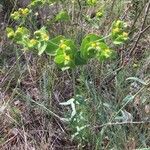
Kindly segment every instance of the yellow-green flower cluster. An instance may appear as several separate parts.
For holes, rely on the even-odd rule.
[[[31,39],[29,39],[27,44],[28,48],[35,48],[33,47],[37,46],[38,42],[39,44],[38,40],[37,40],[33,38]]]
[[[92,42],[91,45],[92,48],[99,49],[100,48],[99,45],[101,43],[97,42]]]
[[[23,45],[25,47],[31,48],[35,47],[38,43],[38,40],[34,39],[35,38],[30,39],[30,34],[28,29],[24,27],[19,27],[15,30],[11,28],[8,27],[6,30],[7,33],[7,37],[14,40],[17,44]]]
[[[8,27],[7,29],[6,27],[7,36],[8,38],[13,39],[17,41],[18,40],[20,40],[24,37],[29,37],[29,30],[27,28],[23,27],[18,27],[16,30],[16,31],[13,29]]]
[[[121,44],[127,40],[128,38],[128,33],[124,31],[127,26],[127,24],[120,20],[119,20],[115,22],[114,21],[112,28],[112,33],[111,33],[114,44]]]
[[[93,58],[96,54],[99,50],[100,52],[100,43],[95,41],[93,42],[91,42],[87,50],[87,54],[88,58]]]
[[[98,10],[96,13],[96,17],[100,18],[103,17],[104,14],[102,10]]]
[[[7,36],[9,39],[13,39],[15,37],[15,33],[13,29],[8,27],[6,29]]]
[[[111,49],[103,42],[93,41],[95,42],[91,42],[90,47],[88,49],[88,57],[92,57],[96,56],[97,58],[102,60],[110,57],[112,53]]]
[[[11,14],[11,18],[13,18],[15,20],[19,20],[20,18],[24,18],[28,16],[28,14],[32,11],[30,9],[26,8],[19,8],[17,12],[16,10],[15,12]]]
[[[23,27],[20,27],[20,26],[15,30],[12,28],[8,28],[6,29],[7,35],[7,37],[14,40],[15,42],[23,47],[23,49],[28,49],[33,48],[38,50],[40,54],[44,52],[47,46],[47,43],[49,39],[49,35],[47,30],[43,27],[39,30],[35,31],[33,35],[30,32],[27,28]]]
[[[45,28],[44,27],[42,28],[41,29],[34,32],[34,34],[37,40],[46,41],[50,40],[49,39],[49,36]]]
[[[59,47],[62,51],[62,52],[64,59],[64,64],[68,64],[70,62],[71,58],[70,52],[71,48],[67,45],[65,44],[63,40],[62,39],[60,44]]]
[[[102,50],[100,56],[102,58],[106,59],[110,57],[112,53],[112,50],[110,48],[106,48]]]

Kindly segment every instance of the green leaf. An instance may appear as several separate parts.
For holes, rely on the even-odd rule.
[[[144,85],[146,85],[148,84],[144,81],[136,77],[130,77],[125,80],[131,80],[136,81]]]
[[[39,0],[32,0],[32,1],[29,5],[29,7],[33,7],[43,5],[43,1]]]
[[[58,36],[52,39],[47,42],[47,46],[45,50],[45,51],[48,55],[52,55],[52,56],[56,55],[56,51],[59,47],[59,44],[62,42],[60,41],[64,39],[64,36]]]
[[[123,43],[122,41],[118,41],[116,40],[112,42],[116,45],[119,45]]]
[[[75,116],[77,112],[76,113],[75,102],[74,104],[75,99],[73,98],[71,99],[66,102],[60,103],[60,105],[64,105],[65,106],[70,105],[72,109],[72,111],[71,115],[70,120]]]
[[[73,98],[72,98],[66,102],[59,103],[59,104],[64,106],[71,105],[73,102],[74,104],[75,99]]]
[[[98,0],[88,0],[86,1],[88,5],[92,6],[96,5],[97,1]]]
[[[80,48],[82,52],[83,51],[88,43],[91,42],[101,39],[101,37],[97,35],[93,34],[91,34],[87,35],[82,41],[81,46]]]
[[[87,60],[81,57],[81,53],[82,52],[78,51],[75,56],[75,65],[85,65],[87,62]]]
[[[100,42],[100,46],[101,50],[104,50],[108,48],[108,45],[106,43],[102,42]]]
[[[67,50],[64,51],[68,54],[70,53],[74,55],[75,54],[77,50],[76,45],[75,45],[73,40],[69,39],[67,39],[64,41],[64,45],[65,43],[69,48],[70,46],[70,50],[65,49]]]
[[[73,41],[69,39],[64,39],[60,42],[59,47],[60,48],[56,49],[55,59],[54,60],[57,65],[63,70],[64,70],[75,67],[75,57],[77,50],[77,49]]]
[[[133,101],[135,97],[134,95],[128,95],[123,99],[123,103],[128,103]]]
[[[113,38],[113,43],[117,45],[123,44],[128,38],[126,37],[121,36],[123,35],[119,35],[115,38]]]
[[[38,48],[38,52],[39,50],[38,55],[41,55],[45,50],[47,46],[47,43],[45,42],[41,42],[41,43]]]
[[[54,60],[56,64],[59,64],[57,65],[64,63],[65,59],[64,60],[64,55],[56,55]]]
[[[69,66],[65,67],[62,66],[60,67],[62,71],[64,71],[70,69],[70,67]]]
[[[58,21],[68,21],[69,20],[69,16],[67,12],[67,11],[62,10],[62,11],[59,12],[56,16],[55,20]]]
[[[97,53],[97,57],[99,61],[104,61],[106,59],[111,57],[112,51],[108,46],[106,43],[100,42],[99,47],[100,47],[100,51]]]
[[[105,41],[101,39],[103,38],[102,37],[94,34],[90,34],[86,36],[83,40],[81,44],[80,50],[81,52],[81,56],[85,59],[91,58],[91,55],[89,54],[90,52],[89,51],[90,49],[89,48],[91,47],[91,43],[94,42],[99,41],[97,42]],[[94,54],[94,51],[93,52]]]

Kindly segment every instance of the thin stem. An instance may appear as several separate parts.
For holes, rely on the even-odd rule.
[[[76,70],[72,69],[72,80],[73,84],[72,82],[73,92],[74,97],[76,95],[76,91],[75,80],[75,71]]]
[[[147,4],[147,8],[146,8],[143,22],[141,26],[141,28],[139,34],[139,35],[132,48],[130,51],[129,56],[131,56],[135,54],[135,50],[140,39],[141,39],[143,28],[144,30],[144,27],[148,14],[150,7],[150,0]]]
[[[129,122],[114,122],[116,123],[111,122],[104,124],[100,126],[95,126],[92,128],[101,128],[105,126],[109,126],[120,125],[125,125],[130,124],[128,125],[133,124],[141,124],[150,123],[149,121],[145,122],[147,121],[135,122],[131,122],[127,121]]]
[[[55,113],[50,110],[42,104],[39,103],[31,99],[30,100],[30,101],[41,107],[48,112],[54,117],[55,117],[60,120],[64,122],[67,122],[68,120],[69,119],[63,118],[62,118]]]

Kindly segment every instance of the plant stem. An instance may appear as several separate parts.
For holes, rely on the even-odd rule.
[[[73,96],[77,95],[76,94],[75,79],[75,71],[76,70],[72,69],[72,82],[73,92]]]

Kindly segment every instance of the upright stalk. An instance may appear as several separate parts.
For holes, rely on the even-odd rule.
[[[77,95],[76,94],[76,90],[75,81],[75,71],[76,70],[72,69],[72,82],[73,92],[73,96]]]

